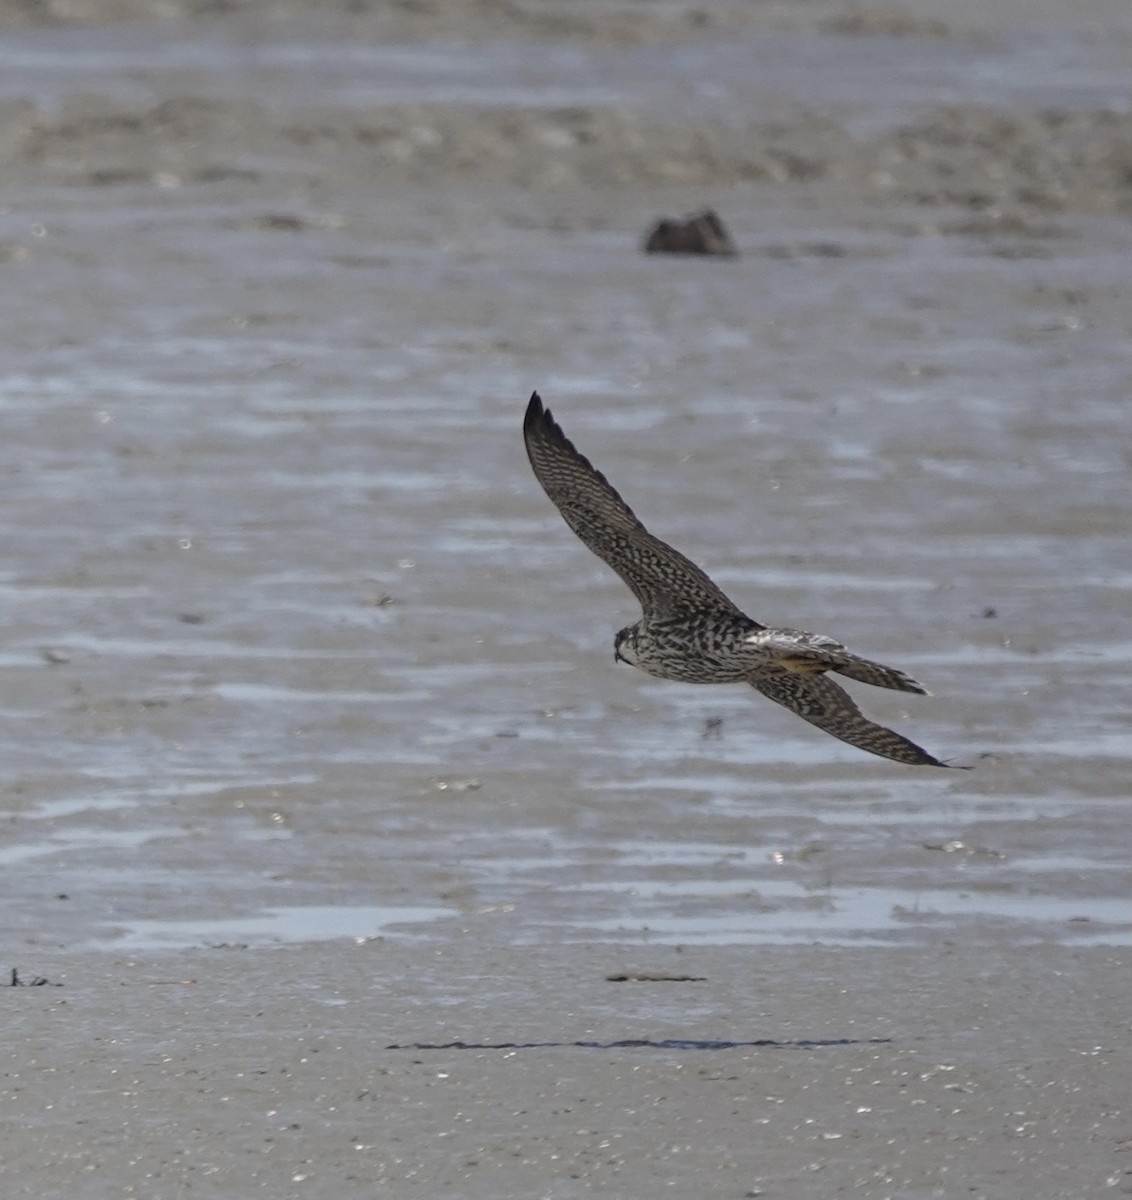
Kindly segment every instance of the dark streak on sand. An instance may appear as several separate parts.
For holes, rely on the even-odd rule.
[[[775,1048],[812,1049],[845,1046],[880,1045],[891,1043],[891,1038],[853,1039],[849,1038],[780,1040],[767,1038],[750,1040],[665,1038],[661,1039],[619,1039],[606,1042],[585,1040],[524,1042],[471,1043],[460,1040],[444,1043],[396,1043],[385,1046],[386,1050],[490,1050],[579,1048],[590,1049],[622,1049],[645,1048],[669,1050],[700,1050],[709,1051],[748,1048]]]

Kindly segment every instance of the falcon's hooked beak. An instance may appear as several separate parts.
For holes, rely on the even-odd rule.
[[[626,636],[624,630],[618,632],[615,638],[614,658],[615,664],[619,662],[623,662],[628,664],[628,660],[620,654],[620,647]]]

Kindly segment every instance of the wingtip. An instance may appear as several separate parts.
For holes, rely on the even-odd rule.
[[[973,766],[938,759],[922,750],[924,757],[920,765],[924,765],[948,769],[973,770]]]
[[[523,427],[525,436],[529,438],[536,434],[544,439],[565,441],[565,436],[555,420],[551,410],[545,406],[538,392],[533,391],[527,407]]]
[[[549,415],[537,391],[533,391],[527,407],[524,422],[524,429],[528,431],[546,415]]]

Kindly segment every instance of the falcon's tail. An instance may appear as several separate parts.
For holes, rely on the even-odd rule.
[[[931,694],[924,686],[905,672],[857,656],[847,651],[831,654],[829,664],[831,670],[851,679],[884,688],[924,695]]]
[[[925,687],[904,671],[877,663],[854,654],[834,639],[802,631],[771,628],[752,634],[743,640],[756,648],[761,654],[770,651],[787,670],[806,676],[830,670],[857,681],[884,688],[925,695],[930,694]]]

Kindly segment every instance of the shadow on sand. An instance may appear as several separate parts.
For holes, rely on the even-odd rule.
[[[893,1038],[854,1039],[850,1038],[779,1040],[766,1038],[753,1040],[717,1040],[669,1038],[665,1039],[633,1038],[605,1042],[584,1040],[568,1041],[516,1042],[467,1042],[460,1040],[443,1043],[396,1043],[385,1046],[386,1050],[502,1050],[552,1048],[580,1048],[593,1049],[646,1048],[672,1050],[720,1050],[755,1047],[809,1049],[833,1047],[890,1044]]]

